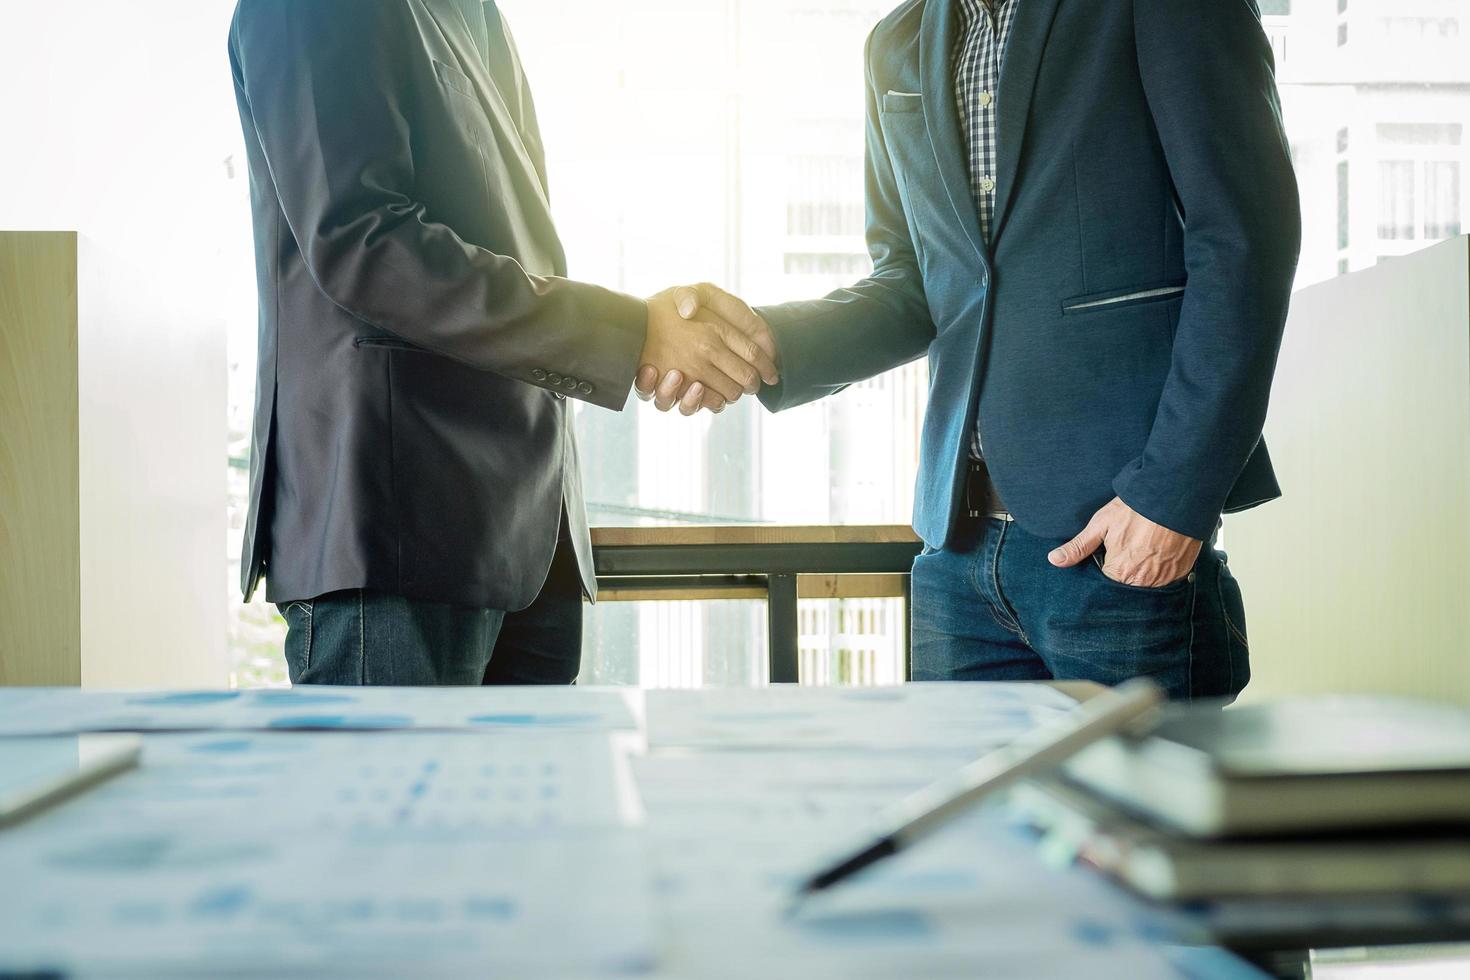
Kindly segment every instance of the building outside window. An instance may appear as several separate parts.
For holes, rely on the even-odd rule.
[[[1470,43],[1458,26],[1470,19],[1470,0],[1316,0],[1293,3],[1288,12],[1265,17],[1278,54],[1278,73],[1284,112],[1303,196],[1304,242],[1298,287],[1371,266],[1463,232],[1465,215],[1461,181],[1467,158],[1463,131],[1470,122]],[[1354,33],[1351,49],[1338,49],[1337,31],[1350,25]]]

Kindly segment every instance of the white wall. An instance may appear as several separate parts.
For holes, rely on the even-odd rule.
[[[240,266],[239,228],[249,226],[226,168],[238,139],[226,52],[226,34],[233,3],[226,0],[138,0],[121,4],[96,0],[0,1],[0,229],[78,230],[83,238],[81,333],[83,588],[83,684],[179,686],[223,684],[225,676],[225,324],[253,272]]]
[[[1470,703],[1470,603],[1470,568],[1464,559],[1470,548],[1470,239],[1460,238],[1297,293],[1288,325],[1266,435],[1285,493],[1284,499],[1226,520],[1226,546],[1245,593],[1254,676],[1246,698],[1325,692],[1395,693]]]

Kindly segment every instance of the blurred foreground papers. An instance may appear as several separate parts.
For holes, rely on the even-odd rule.
[[[784,688],[651,692],[592,689],[168,692],[0,691],[0,733],[144,729],[143,766],[0,834],[0,973],[80,977],[488,977],[818,978],[1128,977],[1132,980],[1231,980],[1260,974],[1219,950],[1181,946],[1192,928],[1081,870],[1046,868],[1029,839],[984,813],[788,919],[782,914],[796,881],[862,835],[875,812],[982,753],[1070,710],[1071,700],[1046,686],[955,684],[861,689]]]
[[[564,688],[315,688],[284,690],[119,691],[105,692],[61,688],[36,691],[0,688],[0,735],[32,735],[111,731],[148,732],[223,730],[254,731],[373,731],[411,729],[482,731],[514,730],[551,731],[572,729],[631,730],[637,726],[627,703],[634,692]]]
[[[55,970],[71,976],[383,976],[626,975],[647,972],[654,956],[643,852],[636,830],[637,803],[612,735],[574,734],[554,736],[382,735],[367,737],[275,734],[250,736],[158,736],[149,740],[144,768],[0,838],[0,971]]]
[[[760,689],[744,688],[650,691],[647,696],[649,747],[837,749],[899,749],[940,747],[980,754],[1068,711],[1077,702],[1057,690],[1037,684],[960,684],[946,683],[873,688],[783,686]]]

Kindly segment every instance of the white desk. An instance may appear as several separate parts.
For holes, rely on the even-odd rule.
[[[1085,872],[1054,869],[996,815],[983,815],[787,921],[779,914],[792,881],[852,835],[873,811],[986,748],[1066,709],[1069,699],[1052,689],[1027,686],[920,685],[896,689],[786,689],[650,693],[606,690],[347,691],[133,694],[0,690],[0,737],[41,730],[133,729],[148,732],[143,767],[0,835],[0,973],[51,970],[63,976],[365,976],[942,977],[1005,976],[1249,977],[1257,973],[1222,951],[1178,946],[1178,924]]]

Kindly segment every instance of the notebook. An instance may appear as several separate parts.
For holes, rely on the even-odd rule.
[[[1067,777],[1116,803],[1179,832],[1204,837],[1426,824],[1470,824],[1470,712],[1445,705],[1397,698],[1335,697],[1295,700],[1225,709],[1207,705],[1170,706],[1149,736],[1113,738],[1081,753],[1064,768]]]
[[[1054,849],[1098,868],[1150,898],[1167,901],[1255,897],[1470,893],[1470,830],[1430,835],[1291,837],[1208,841],[1167,833],[1085,791],[1054,778],[1026,784],[1014,790],[1010,801],[1019,818],[1044,834],[1048,850]]]

